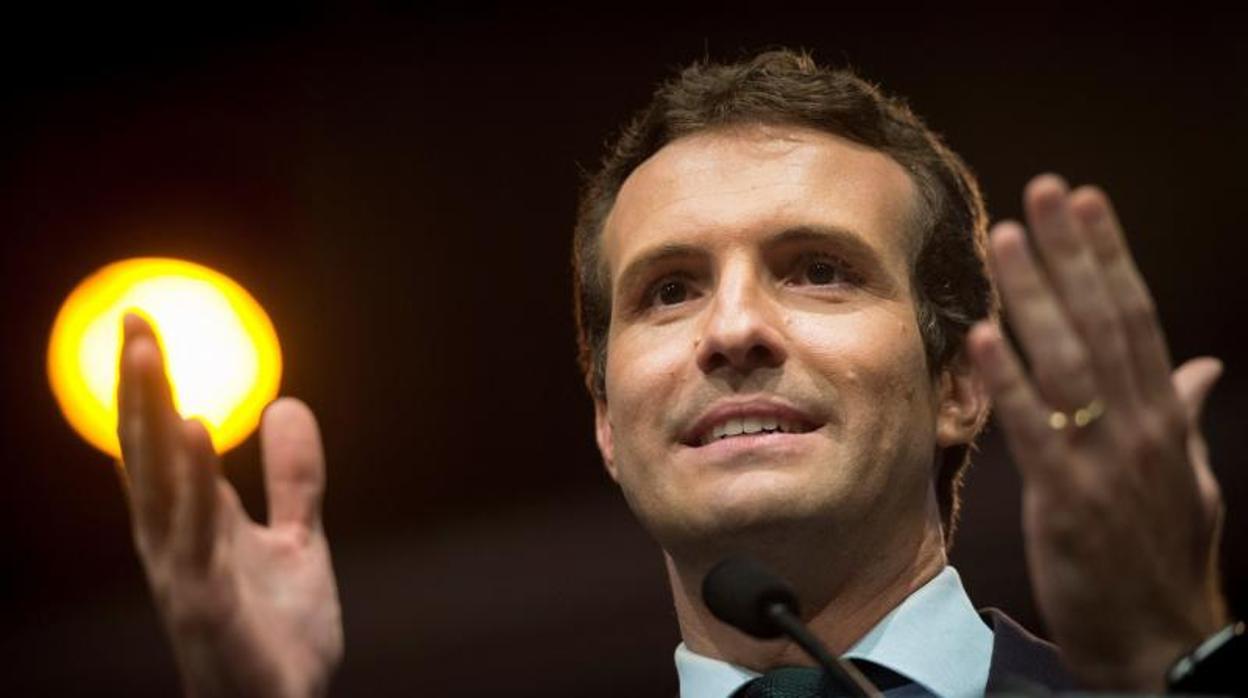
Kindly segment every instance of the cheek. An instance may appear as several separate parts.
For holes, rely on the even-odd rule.
[[[653,434],[653,430],[662,428],[666,411],[653,409],[656,404],[671,404],[681,385],[682,370],[691,358],[691,345],[674,331],[658,332],[652,330],[643,337],[638,334],[624,332],[612,339],[606,366],[606,377],[609,412],[617,443],[628,444]]]
[[[889,422],[900,420],[909,426],[917,409],[927,412],[926,401],[929,389],[924,350],[913,317],[907,313],[862,312],[831,318],[826,317],[791,321],[790,329],[798,340],[794,344],[805,348],[808,365],[827,389],[841,401],[849,426],[859,429],[886,430]],[[890,409],[878,409],[887,404]]]
[[[629,505],[643,522],[663,521],[671,507],[671,492],[674,488],[669,477],[662,477],[668,433],[668,411],[655,406],[678,404],[684,367],[690,358],[688,352],[674,337],[658,338],[653,331],[644,334],[624,332],[611,338],[606,367],[608,406],[607,415],[612,427],[616,479]]]
[[[872,363],[879,389],[886,390],[910,404],[920,400],[926,395],[929,380],[926,369],[925,353],[916,326],[901,320],[895,320],[886,324],[879,334],[873,337],[869,350],[873,358]]]
[[[921,370],[924,353],[915,320],[908,312],[885,312],[878,309],[869,309],[834,315],[806,314],[794,313],[785,318],[785,324],[796,346],[803,347],[822,364],[840,363],[848,367],[855,366],[881,373],[910,374],[917,368]]]

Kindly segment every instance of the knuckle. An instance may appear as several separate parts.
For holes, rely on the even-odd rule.
[[[1147,413],[1140,416],[1131,436],[1127,438],[1127,450],[1134,462],[1141,463],[1148,463],[1156,460],[1159,455],[1166,449],[1167,444],[1171,439],[1169,430],[1164,419],[1160,418],[1156,413]]]
[[[1147,293],[1138,292],[1133,294],[1131,298],[1125,305],[1123,314],[1129,326],[1136,330],[1146,328],[1153,323],[1156,312],[1155,305]]]
[[[1062,376],[1055,366],[1050,364],[1040,364],[1034,369],[1035,380],[1046,400],[1053,400],[1056,396],[1060,395],[1059,387],[1063,385]]]
[[[1071,382],[1072,378],[1080,378],[1087,375],[1090,365],[1089,353],[1077,343],[1072,341],[1056,342],[1048,353],[1035,361],[1034,374],[1038,383],[1044,388],[1046,393],[1052,395],[1060,395]]]
[[[1144,453],[1149,455],[1154,454],[1162,448],[1166,440],[1166,430],[1162,421],[1155,418],[1151,418],[1144,420],[1140,430],[1139,442],[1141,449]]]
[[[1084,335],[1089,337],[1100,346],[1111,343],[1116,345],[1121,344],[1121,338],[1123,330],[1122,324],[1115,314],[1103,309],[1088,312],[1082,317]]]
[[[1103,363],[1125,361],[1128,355],[1128,351],[1123,324],[1113,314],[1100,311],[1095,311],[1078,317],[1076,321],[1080,334],[1087,339],[1089,345],[1096,347],[1096,359]],[[1085,355],[1090,353],[1085,351]]]
[[[1183,443],[1186,439],[1189,427],[1189,421],[1186,412],[1180,404],[1168,404],[1161,412],[1159,429],[1164,431],[1167,443]]]
[[[1181,420],[1169,410],[1159,409],[1149,411],[1142,421],[1142,433],[1147,443],[1157,451],[1167,449],[1181,437],[1183,429]]]
[[[1069,341],[1061,344],[1056,354],[1056,368],[1061,377],[1080,376],[1086,374],[1090,367],[1089,353],[1075,342]]]
[[[1104,336],[1100,338],[1100,345],[1104,347],[1102,356],[1106,365],[1116,368],[1120,368],[1126,365],[1130,359],[1130,351],[1120,324],[1114,323],[1113,327],[1108,327],[1103,330]]]

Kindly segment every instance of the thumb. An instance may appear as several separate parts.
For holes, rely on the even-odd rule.
[[[1198,423],[1207,397],[1213,387],[1223,373],[1223,364],[1219,359],[1212,357],[1200,357],[1190,360],[1178,367],[1172,374],[1172,384],[1186,410],[1190,422],[1194,425]]]
[[[1214,357],[1200,357],[1186,362],[1172,373],[1172,383],[1187,413],[1190,425],[1188,444],[1188,454],[1196,479],[1205,514],[1207,530],[1212,532],[1215,543],[1220,528],[1223,506],[1220,487],[1211,469],[1206,442],[1199,428],[1199,421],[1206,398],[1223,372],[1223,363]]]

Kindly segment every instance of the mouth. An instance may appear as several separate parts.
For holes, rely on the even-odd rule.
[[[750,437],[760,437],[772,434],[806,434],[820,427],[816,420],[789,406],[767,401],[752,401],[747,403],[725,404],[715,407],[697,421],[682,440],[683,445],[698,448],[726,440]]]

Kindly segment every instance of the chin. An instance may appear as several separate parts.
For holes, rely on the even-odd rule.
[[[826,518],[827,508],[836,504],[826,497],[820,502],[809,485],[801,486],[766,473],[752,473],[758,477],[739,476],[725,486],[704,488],[698,497],[667,503],[648,515],[638,510],[639,517],[662,546],[672,552],[680,550],[728,550],[748,545],[747,541],[761,537],[774,537],[792,529],[807,527],[812,519]]]

